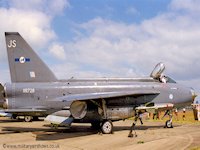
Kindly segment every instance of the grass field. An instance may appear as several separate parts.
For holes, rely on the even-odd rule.
[[[177,117],[173,112],[173,122],[176,123],[187,124],[192,123],[199,124],[200,126],[200,121],[198,121],[194,119],[194,115],[192,110],[187,110],[185,114],[185,118],[183,118],[183,112],[181,111],[179,111]],[[145,119],[151,121],[157,121],[161,122],[159,121],[163,122],[162,121],[164,122],[170,118],[167,116],[162,119],[153,119],[152,115],[151,114],[149,119]],[[162,118],[164,114],[164,112],[161,112],[159,116],[161,116],[158,118]]]

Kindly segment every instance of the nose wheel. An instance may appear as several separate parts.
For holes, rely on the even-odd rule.
[[[172,122],[172,118],[173,118],[171,110],[167,110],[162,118],[164,118],[167,114],[169,116],[169,120],[166,121],[165,124],[164,128],[173,128]]]
[[[165,127],[168,128],[173,128],[172,124],[172,120],[167,120],[165,124]]]

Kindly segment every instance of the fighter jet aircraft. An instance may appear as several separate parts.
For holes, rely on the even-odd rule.
[[[3,86],[1,86],[1,106],[3,106],[5,113],[10,113],[14,116],[25,116],[25,121],[30,121],[35,116],[47,116],[45,120],[52,122],[71,126],[70,125],[74,122],[85,123],[91,123],[93,127],[97,127],[101,129],[103,133],[111,133],[113,130],[113,126],[112,122],[137,116],[139,112],[148,108],[148,107],[165,106],[166,109],[171,109],[171,107],[166,107],[170,104],[177,105],[192,102],[195,96],[194,92],[191,88],[187,88],[177,83],[169,77],[162,75],[165,68],[164,63],[159,63],[152,72],[149,77],[133,78],[108,78],[86,79],[78,79],[58,80],[52,72],[39,57],[22,37],[19,33],[13,32],[6,32],[5,35],[11,78],[12,83],[7,83]],[[167,122],[170,127],[172,122]]]

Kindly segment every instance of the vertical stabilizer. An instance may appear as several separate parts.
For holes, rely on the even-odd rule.
[[[52,72],[46,65],[38,56],[29,45],[21,36],[18,32],[5,32],[6,42],[7,51],[11,77],[11,81],[14,82],[53,82],[57,81],[56,77],[55,76]]]

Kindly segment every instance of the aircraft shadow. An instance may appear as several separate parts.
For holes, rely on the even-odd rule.
[[[151,126],[145,125],[136,125],[134,129],[136,130],[140,130],[155,129],[159,129],[164,128],[164,125],[155,125]],[[131,126],[115,126],[114,129],[114,131],[131,130],[130,129]],[[174,127],[178,127],[180,125],[174,125]]]
[[[49,128],[34,128],[10,127],[3,127],[2,132],[0,132],[0,134],[4,134],[21,133],[32,132],[32,134],[36,135],[36,140],[39,141],[43,141],[56,140],[74,138],[79,137],[92,135],[96,134],[103,135],[97,130],[93,129],[89,126],[73,125],[70,129],[62,128],[55,129]],[[136,124],[135,131],[140,130],[155,129],[159,129],[164,127],[160,125],[161,126],[155,125],[157,126],[151,126],[141,125],[143,126],[138,125],[138,127]],[[114,132],[122,131],[127,130],[127,135],[130,129],[130,126],[114,126]]]
[[[22,118],[18,119],[4,118],[3,117],[0,119],[0,123],[6,123],[19,122],[24,122],[24,119],[20,119]],[[39,120],[34,120],[34,122],[41,121],[45,120],[43,119],[37,119]]]
[[[3,127],[3,128],[0,133],[1,136],[1,134],[5,134],[22,133],[31,132],[36,135],[36,140],[40,141],[47,140],[55,140],[71,138],[79,137],[84,136],[93,135],[98,133],[98,131],[93,129],[89,126],[72,126],[70,129],[62,128],[55,129],[49,128],[48,129],[44,128],[36,128],[12,127]]]

